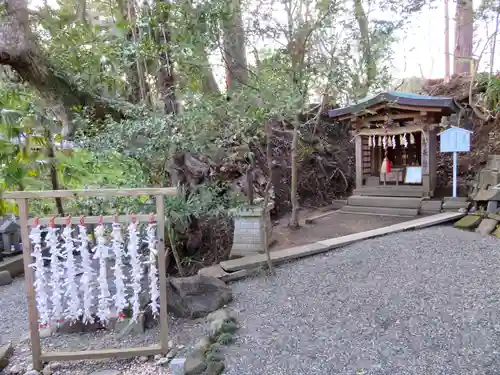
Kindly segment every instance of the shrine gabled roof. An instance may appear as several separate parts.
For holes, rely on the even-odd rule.
[[[328,115],[334,118],[352,114],[353,115],[360,113],[364,110],[376,105],[385,103],[396,104],[414,107],[417,112],[418,107],[425,107],[442,108],[446,112],[455,113],[460,109],[452,97],[435,96],[431,96],[408,93],[393,91],[389,92],[383,92],[373,96],[365,98],[358,103],[351,106],[329,110]]]

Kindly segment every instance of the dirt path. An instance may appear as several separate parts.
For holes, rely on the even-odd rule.
[[[339,213],[335,213],[317,220],[311,225],[304,224],[297,230],[291,230],[288,228],[289,216],[280,219],[273,229],[273,239],[277,242],[272,246],[272,250],[278,250],[303,245],[314,242],[379,228],[415,219],[408,217],[375,216]],[[321,214],[325,212],[321,210],[313,210],[308,209],[300,211],[300,217],[302,221],[309,217]]]

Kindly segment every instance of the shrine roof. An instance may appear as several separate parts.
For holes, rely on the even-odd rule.
[[[368,97],[353,105],[341,108],[329,110],[328,113],[329,117],[337,118],[342,116],[360,114],[366,109],[367,110],[376,105],[385,104],[400,105],[411,107],[415,107],[414,110],[419,111],[419,107],[425,107],[442,108],[444,112],[451,113],[458,112],[459,108],[455,101],[452,97],[422,95],[395,91],[388,92],[383,92],[374,96]],[[407,109],[412,110],[412,108],[408,108]]]

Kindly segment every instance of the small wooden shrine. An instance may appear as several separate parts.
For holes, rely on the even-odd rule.
[[[436,186],[436,155],[438,151],[438,129],[443,118],[457,112],[459,108],[452,97],[436,97],[397,92],[384,92],[348,107],[329,110],[329,116],[339,121],[351,121],[356,149],[356,187],[355,194],[410,197],[432,197]]]

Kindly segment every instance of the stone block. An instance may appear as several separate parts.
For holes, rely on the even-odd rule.
[[[493,219],[485,218],[487,219],[483,219],[475,231],[480,234],[484,236],[486,236],[490,234],[496,227],[498,223],[498,221]]]
[[[11,343],[7,343],[7,344],[1,346],[0,349],[0,370],[2,370],[6,368],[9,364],[9,360],[14,351],[14,349]]]
[[[0,286],[8,285],[12,283],[13,281],[10,272],[5,270],[6,271],[0,271]]]
[[[462,229],[467,229],[471,230],[477,228],[482,220],[483,219],[479,216],[475,215],[468,215],[459,220],[455,223],[455,227]]]

